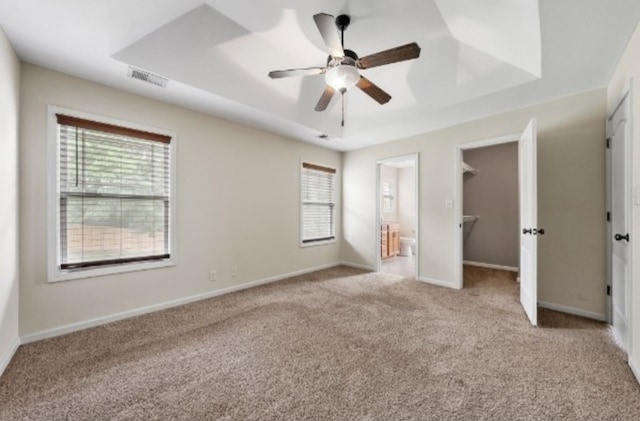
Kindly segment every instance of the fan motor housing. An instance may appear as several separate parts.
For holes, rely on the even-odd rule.
[[[352,60],[354,65],[357,60],[358,60],[358,56],[353,50],[344,49],[345,57],[342,61],[342,64],[351,64]],[[333,57],[329,55],[327,59],[327,65],[331,64],[331,62],[335,60],[334,59]]]

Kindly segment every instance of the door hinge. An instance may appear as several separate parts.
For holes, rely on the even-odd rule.
[[[611,294],[611,286],[609,285],[607,285],[607,290],[606,288],[607,294],[607,296],[610,296]]]
[[[611,220],[611,212],[607,211],[606,216],[607,223],[608,222],[612,221]]]
[[[607,138],[606,141],[606,148],[609,149],[611,148],[611,138]]]

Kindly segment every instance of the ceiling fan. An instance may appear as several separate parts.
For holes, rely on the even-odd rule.
[[[386,104],[392,97],[376,85],[360,74],[360,71],[383,65],[419,58],[421,48],[414,42],[359,58],[355,52],[344,48],[344,32],[350,23],[350,16],[341,14],[337,18],[325,13],[314,14],[314,20],[327,47],[329,54],[326,66],[284,70],[270,71],[268,76],[275,79],[296,76],[307,76],[324,74],[327,85],[315,108],[316,111],[325,111],[336,91],[342,93],[342,126],[344,126],[344,95],[351,87],[356,86],[380,104]]]

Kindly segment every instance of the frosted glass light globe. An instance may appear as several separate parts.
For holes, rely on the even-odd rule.
[[[326,83],[337,91],[345,91],[354,86],[360,80],[360,74],[355,66],[347,65],[339,65],[330,68],[326,73],[325,76]]]

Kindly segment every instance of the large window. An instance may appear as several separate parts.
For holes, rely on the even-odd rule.
[[[335,169],[306,162],[302,162],[301,191],[302,200],[301,209],[302,232],[301,239],[303,245],[309,245],[335,241],[335,179],[336,171]]]
[[[57,154],[55,208],[56,258],[54,280],[58,280],[153,267],[153,262],[165,265],[172,260],[172,136],[92,120],[58,112],[55,116]],[[64,276],[75,273],[80,276]]]

